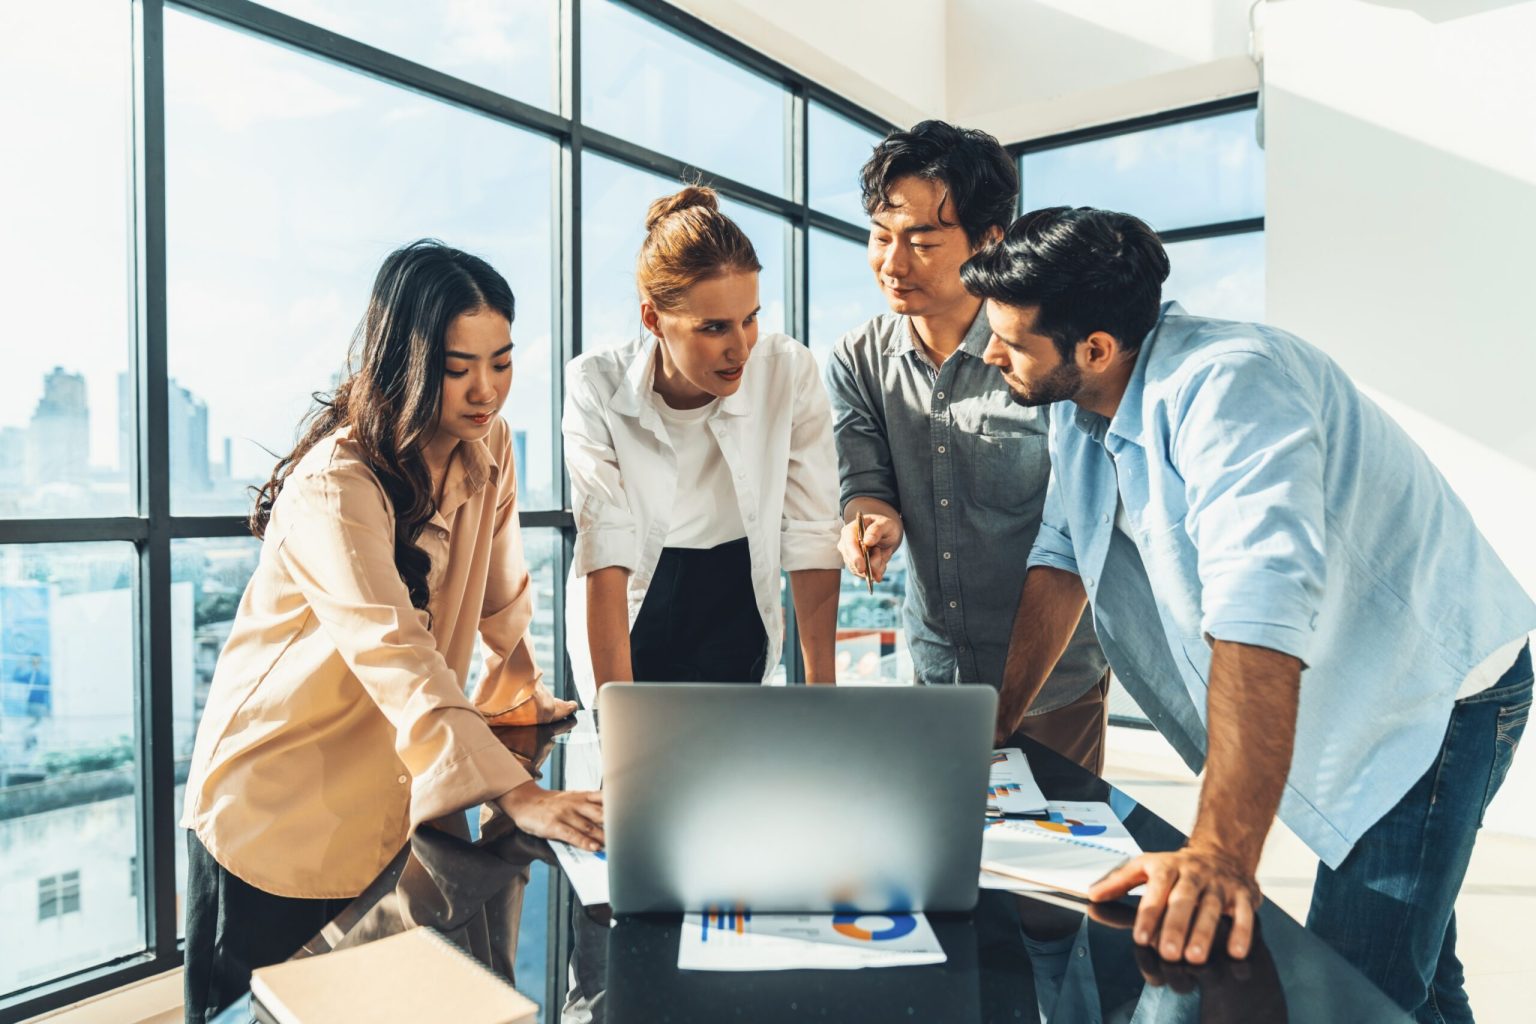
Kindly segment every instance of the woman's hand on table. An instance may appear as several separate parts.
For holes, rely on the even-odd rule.
[[[594,852],[602,849],[604,843],[603,820],[603,799],[601,791],[547,791],[532,780],[513,789],[497,800],[497,804],[521,830],[538,837],[562,841],[579,848]]]

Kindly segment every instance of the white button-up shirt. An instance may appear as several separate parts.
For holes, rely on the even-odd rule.
[[[588,641],[584,577],[610,565],[628,569],[628,616],[633,627],[671,528],[678,488],[676,453],[652,397],[657,340],[648,334],[621,347],[582,355],[568,365],[562,429],[578,534],[566,604],[567,636],[573,673],[583,705],[594,706],[596,686]],[[840,568],[837,466],[829,405],[812,352],[784,334],[770,334],[757,341],[736,393],[719,401],[702,426],[713,434],[727,465],[751,555],[752,583],[768,641],[765,678],[777,667],[782,652],[781,571]]]

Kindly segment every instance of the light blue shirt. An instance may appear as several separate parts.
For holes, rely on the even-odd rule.
[[[1363,833],[1397,802],[1427,769],[1441,746],[1456,692],[1468,674],[1501,647],[1536,629],[1536,608],[1477,529],[1468,511],[1421,450],[1321,351],[1273,327],[1193,317],[1169,302],[1141,349],[1124,397],[1112,421],[1065,401],[1052,410],[1049,445],[1053,470],[1039,533],[1028,562],[1074,572],[1084,580],[1101,643],[1116,674],[1194,770],[1203,764],[1211,639],[1268,647],[1303,661],[1295,748],[1279,815],[1329,866],[1337,868]],[[1130,539],[1114,525],[1122,499]]]

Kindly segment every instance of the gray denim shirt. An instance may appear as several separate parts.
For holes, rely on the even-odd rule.
[[[909,566],[903,618],[919,683],[979,682],[999,686],[1030,552],[1039,528],[1050,467],[1047,448],[1048,410],[1014,404],[998,370],[981,361],[991,333],[984,314],[978,313],[959,350],[936,369],[914,342],[908,317],[884,314],[841,337],[824,371],[832,403],[843,507],[861,495],[886,501],[901,511]],[[1086,611],[1068,648],[1030,710],[1041,714],[1069,704],[1101,679],[1107,666]]]

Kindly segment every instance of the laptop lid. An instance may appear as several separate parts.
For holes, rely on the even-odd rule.
[[[745,907],[757,912],[831,912],[845,909],[963,911],[975,905],[996,693],[986,686],[857,688],[655,684],[606,686],[599,693],[610,903],[617,913]]]

